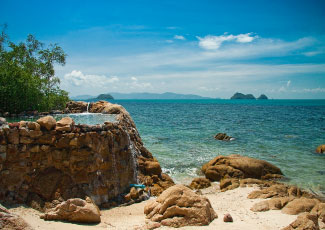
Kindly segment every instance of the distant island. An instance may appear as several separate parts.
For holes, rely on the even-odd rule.
[[[213,98],[207,97],[203,97],[198,95],[190,94],[180,94],[169,92],[164,93],[160,94],[156,93],[145,93],[147,92],[139,93],[122,93],[112,92],[114,93],[104,94],[100,94],[99,96],[83,95],[82,95],[71,97],[72,100],[91,100],[96,99],[100,100],[117,99],[215,99]]]
[[[264,100],[269,98],[266,95],[262,94],[257,98],[253,97],[255,96],[251,94],[243,94],[238,92],[234,94],[230,99],[264,99]]]
[[[100,95],[95,98],[95,99],[102,100],[111,100],[115,98],[111,95],[109,94],[100,94]]]

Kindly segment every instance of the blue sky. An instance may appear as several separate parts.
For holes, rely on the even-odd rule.
[[[117,92],[154,92],[158,93],[169,92],[198,94],[204,96],[228,98],[236,92],[252,93],[256,96],[263,93],[272,98],[325,98],[325,1],[274,0],[270,1],[211,1],[205,0],[169,1],[142,0],[132,1],[28,1],[0,0],[0,24],[8,23],[7,32],[11,40],[18,42],[24,40],[29,33],[45,43],[58,43],[68,55],[66,66],[56,66],[56,74],[61,80],[61,86],[73,96],[83,94],[96,95],[100,93]]]

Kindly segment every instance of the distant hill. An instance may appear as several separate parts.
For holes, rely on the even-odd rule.
[[[110,94],[100,94],[100,95],[95,98],[95,99],[102,100],[111,100],[115,98]]]
[[[112,96],[116,99],[211,99],[213,98],[198,96],[200,95],[188,94],[179,94],[168,92],[162,94],[150,93],[126,93],[128,94],[120,93],[111,93]]]
[[[238,93],[236,93],[229,99],[257,99],[251,94],[245,94],[247,95],[240,93],[236,92]]]

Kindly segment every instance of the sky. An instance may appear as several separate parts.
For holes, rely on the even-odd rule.
[[[229,98],[236,92],[251,93],[258,97],[262,93],[274,99],[325,99],[325,0],[271,0],[220,1],[204,0],[159,0],[87,1],[80,0],[60,1],[36,1],[0,0],[0,24],[8,24],[7,33],[11,41],[18,42],[24,41],[28,34],[32,34],[39,40],[46,44],[57,43],[68,54],[66,66],[56,66],[56,75],[61,79],[61,87],[69,92],[70,96],[116,92],[126,93],[135,92],[148,92],[157,93],[172,92],[222,98]]]

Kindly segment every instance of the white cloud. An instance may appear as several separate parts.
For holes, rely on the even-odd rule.
[[[184,36],[180,35],[176,35],[175,34],[174,39],[181,40],[186,40]]]
[[[81,86],[85,84],[90,85],[96,87],[101,87],[106,85],[115,83],[119,81],[119,79],[117,76],[107,77],[104,75],[90,75],[84,74],[80,71],[76,70],[74,70],[70,73],[68,73],[64,75],[64,80],[75,86]]]
[[[197,36],[197,38],[199,41],[199,46],[204,49],[209,50],[217,50],[221,46],[223,42],[230,41],[234,41],[240,43],[249,43],[253,41],[255,39],[259,37],[257,36],[252,36],[252,34],[250,33],[245,33],[247,34],[231,35],[232,34],[228,35],[226,34],[218,36],[208,35],[204,37],[201,37]]]
[[[131,77],[132,82],[133,81],[137,81],[138,79],[135,77]]]
[[[306,88],[302,90],[305,92],[318,93],[324,93],[325,92],[325,88]]]
[[[291,85],[291,81],[290,79],[287,83],[287,87],[289,87]]]

